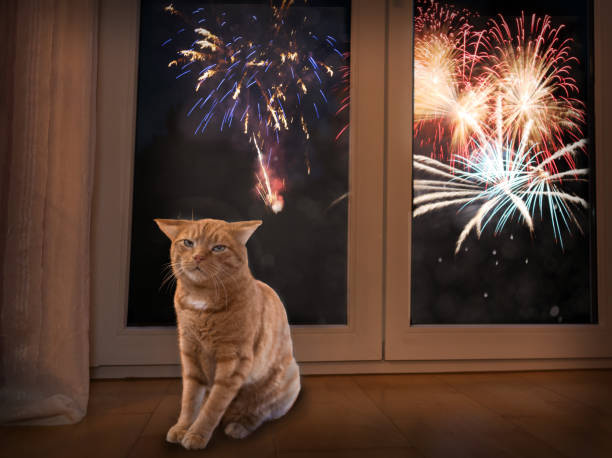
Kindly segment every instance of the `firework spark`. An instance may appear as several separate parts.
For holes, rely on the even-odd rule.
[[[414,28],[415,34],[421,35],[434,34],[456,36],[458,32],[470,27],[467,19],[473,14],[466,9],[457,9],[452,6],[440,4],[434,0],[417,0],[416,13],[414,19]]]

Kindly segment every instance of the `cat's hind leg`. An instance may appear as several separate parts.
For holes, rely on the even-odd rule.
[[[279,390],[277,389],[262,394],[261,388],[243,388],[228,408],[223,418],[224,430],[225,434],[236,439],[244,438],[254,431],[264,422],[277,419],[285,415],[295,402],[300,390],[300,380],[298,371],[295,376]]]
[[[261,389],[250,386],[241,388],[239,393],[229,406],[224,415],[222,423],[224,427],[225,434],[236,439],[241,439],[247,436],[261,425],[269,416],[269,410],[265,401],[265,396],[262,396]]]
[[[236,422],[229,422],[225,427],[224,431],[226,435],[232,438],[237,439],[241,439],[247,437],[252,431],[246,428],[242,423]]]
[[[280,418],[286,414],[294,404],[299,394],[301,387],[300,379],[298,372],[297,377],[293,378],[284,391],[284,395],[271,404],[269,408],[269,415],[267,420],[274,420]]]
[[[224,426],[224,431],[227,436],[237,439],[241,439],[247,436],[259,426],[263,420],[260,420],[261,414],[254,403],[253,393],[252,390],[245,390],[243,389],[233,401],[225,412],[222,422]]]

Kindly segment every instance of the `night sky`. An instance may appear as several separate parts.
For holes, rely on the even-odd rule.
[[[571,224],[572,233],[563,232],[564,249],[554,240],[550,219],[545,215],[534,219],[535,231],[532,236],[527,227],[515,219],[507,224],[499,234],[494,234],[494,222],[485,228],[479,240],[472,230],[458,254],[454,255],[455,243],[464,226],[474,215],[479,205],[473,204],[458,212],[456,206],[433,212],[413,219],[411,324],[596,323],[597,319],[595,308],[595,241],[594,210],[579,209],[575,212],[584,234]],[[490,17],[502,12],[508,23],[523,10],[528,17],[532,13],[552,15],[553,25],[566,24],[564,36],[574,38],[573,53],[580,61],[572,74],[579,88],[579,98],[588,104],[585,135],[590,141],[587,154],[578,153],[577,168],[590,167],[589,183],[564,185],[564,189],[585,198],[594,209],[594,159],[592,103],[592,74],[590,68],[591,29],[588,22],[589,2],[537,1],[494,2],[480,1],[455,1],[454,6],[480,12],[480,18],[473,22],[481,28]],[[414,154],[429,155],[429,151],[414,141]],[[413,178],[429,178],[426,174],[416,171]]]
[[[348,112],[336,115],[339,104],[334,85],[340,83],[338,78],[322,87],[329,99],[328,105],[319,106],[320,120],[309,119],[311,139],[306,144],[299,135],[285,135],[280,144],[284,154],[278,167],[286,175],[285,206],[281,213],[273,214],[255,193],[256,153],[237,123],[220,131],[221,118],[213,119],[203,133],[193,134],[203,115],[187,116],[198,97],[194,91],[195,78],[190,76],[178,78],[177,68],[168,68],[168,64],[193,36],[177,36],[177,30],[190,28],[176,16],[171,16],[163,11],[168,2],[144,1],[142,5],[138,84],[137,133],[135,152],[130,284],[128,314],[128,325],[174,325],[175,319],[172,303],[173,287],[169,285],[162,287],[163,265],[169,261],[169,242],[153,222],[153,218],[217,218],[230,221],[262,219],[263,224],[248,242],[249,262],[255,277],[269,284],[278,292],[285,305],[292,324],[345,324],[347,317],[347,199],[330,208],[331,202],[348,191],[348,131],[336,142],[334,137],[346,123]],[[335,36],[340,51],[349,52],[350,21],[348,1],[309,2],[309,7],[296,7],[294,13],[309,17],[310,25],[317,33]],[[211,18],[224,11],[228,22],[237,27],[254,14],[262,21],[269,12],[269,2],[191,2],[174,2],[174,7],[189,14],[200,6],[205,8],[199,17]],[[307,175],[305,161],[307,153],[312,171]],[[329,61],[335,65],[342,61],[337,56]],[[174,42],[161,46],[171,36]]]

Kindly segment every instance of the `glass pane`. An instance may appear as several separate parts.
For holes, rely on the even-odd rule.
[[[154,1],[142,3],[139,54],[137,123],[135,149],[131,260],[128,325],[173,325],[175,321],[172,300],[174,285],[165,277],[169,243],[153,222],[153,218],[213,218],[231,221],[261,219],[263,224],[248,242],[249,260],[254,276],[272,286],[282,298],[292,324],[347,324],[347,241],[349,146],[348,124],[350,1],[262,1],[242,2],[184,1],[171,4]]]
[[[420,0],[414,5],[413,219],[411,324],[546,323],[595,323],[595,227],[592,65],[591,2],[563,2],[556,0],[497,2],[458,0],[447,4]]]

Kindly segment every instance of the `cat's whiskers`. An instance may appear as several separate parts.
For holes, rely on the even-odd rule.
[[[234,287],[239,287],[241,282],[236,278],[236,276],[231,274],[224,266],[220,265],[219,264],[217,274],[223,274],[224,279],[230,279],[233,283]],[[226,310],[228,305],[227,291],[226,294]],[[224,284],[222,279],[220,277],[220,279],[225,291],[225,284]]]
[[[160,290],[161,292],[164,287],[171,288],[176,284],[176,278],[173,272],[168,272],[162,280],[161,285],[160,283],[159,292]]]
[[[223,276],[226,278],[228,278],[233,281],[235,286],[239,285],[239,283],[235,276],[233,275],[226,275],[228,274],[228,270],[224,267],[221,265],[217,266],[218,270],[217,269],[217,274],[227,274]]]
[[[164,277],[161,283],[159,290],[161,291],[164,286],[172,287],[177,281],[175,270],[178,267],[180,270],[180,262],[169,262],[163,265],[162,272],[165,272]]]
[[[213,281],[213,282],[215,289],[215,301],[219,296],[219,290],[218,286],[219,282],[215,274],[211,274],[211,278]]]
[[[181,266],[177,268],[175,272],[175,279],[178,279],[178,277],[184,274],[186,274],[186,270]]]
[[[208,266],[208,269],[204,269],[203,267],[200,267],[200,270],[206,275],[208,279],[212,280],[214,288],[215,300],[218,296],[218,291],[217,280],[213,271],[212,266]]]
[[[218,281],[220,283],[222,287],[224,292],[225,303],[225,307],[226,311],[229,305],[228,302],[228,297],[227,290],[223,281],[221,277],[219,277],[219,273],[224,271],[222,266],[210,266],[215,284],[215,286]]]

